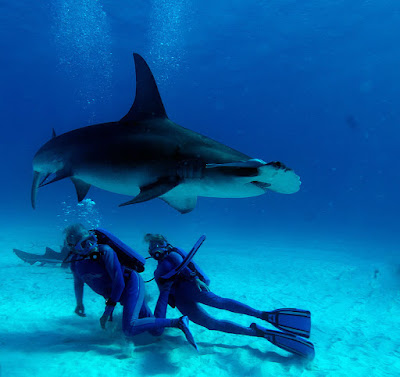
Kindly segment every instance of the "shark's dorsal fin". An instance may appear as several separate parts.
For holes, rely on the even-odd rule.
[[[52,138],[55,138],[57,136],[54,128],[52,128]]]
[[[135,63],[136,79],[136,93],[134,103],[129,111],[121,120],[121,122],[133,122],[156,118],[168,118],[163,104],[153,75],[149,67],[143,58],[138,54],[134,53],[133,55]]]

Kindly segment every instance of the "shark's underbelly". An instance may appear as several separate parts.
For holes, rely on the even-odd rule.
[[[204,171],[201,178],[181,178],[177,186],[160,196],[176,196],[195,197],[200,196],[222,198],[242,198],[262,195],[267,189],[283,193],[289,193],[296,192],[300,185],[299,177],[291,170],[283,168],[265,165],[260,168],[257,175],[242,176],[233,174],[227,174],[214,169]],[[174,179],[177,175],[172,163],[167,162],[163,164],[150,164],[121,169],[110,168],[102,169],[81,169],[74,175],[87,183],[104,190],[124,195],[137,196],[143,188],[156,185],[169,177]]]
[[[179,196],[197,196],[226,198],[238,198],[261,195],[266,191],[250,183],[250,179],[214,179],[207,177],[200,179],[185,179],[177,186],[168,192],[168,195]],[[139,194],[140,188],[153,183],[157,181],[158,177],[143,170],[139,175],[137,171],[129,174],[106,174],[98,175],[81,173],[75,177],[101,189],[119,194],[131,196],[135,196]]]
[[[209,182],[206,180],[188,180],[173,189],[166,194],[169,196],[178,196],[191,197],[196,196],[222,198],[243,198],[261,195],[265,193],[265,191],[249,182],[247,183],[238,184],[222,182]]]
[[[104,190],[124,195],[135,196],[140,193],[140,187],[150,183],[151,178],[142,175],[130,173],[117,173],[109,172],[106,174],[97,174],[81,172],[75,176],[80,179],[89,184]]]

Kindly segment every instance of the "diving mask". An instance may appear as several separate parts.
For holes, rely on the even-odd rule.
[[[83,239],[76,244],[74,248],[75,253],[82,255],[87,255],[89,254],[97,248],[98,244],[96,235],[92,234],[89,235],[89,236]]]
[[[149,248],[149,252],[150,256],[156,260],[160,260],[164,258],[164,257],[169,251],[171,247],[172,246],[166,243],[153,243],[155,244],[150,244]]]

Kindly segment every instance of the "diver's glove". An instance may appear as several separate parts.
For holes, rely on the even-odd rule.
[[[195,282],[200,291],[201,292],[205,291],[206,292],[210,292],[210,289],[207,284],[202,281],[202,280],[197,277],[195,278]]]
[[[112,321],[112,316],[116,303],[112,301],[109,298],[106,303],[106,307],[104,312],[101,318],[100,319],[100,324],[103,330],[104,329],[107,321]]]
[[[78,304],[75,309],[75,313],[79,316],[82,317],[86,317],[86,315],[84,311],[84,307],[83,304]]]

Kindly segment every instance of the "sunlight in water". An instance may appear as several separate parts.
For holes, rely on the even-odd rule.
[[[111,28],[107,16],[100,2],[95,0],[56,0],[53,6],[54,18],[53,31],[61,69],[67,73],[74,81],[79,81],[77,96],[84,107],[94,106],[105,97],[109,97],[113,69],[112,64],[112,49]]]
[[[178,0],[174,1],[168,0],[152,0],[151,19],[151,23],[149,32],[150,46],[150,53],[153,63],[160,71],[157,78],[158,81],[164,81],[168,80],[170,75],[177,72],[181,69],[182,62],[185,56],[185,35],[190,23],[190,0]]]

